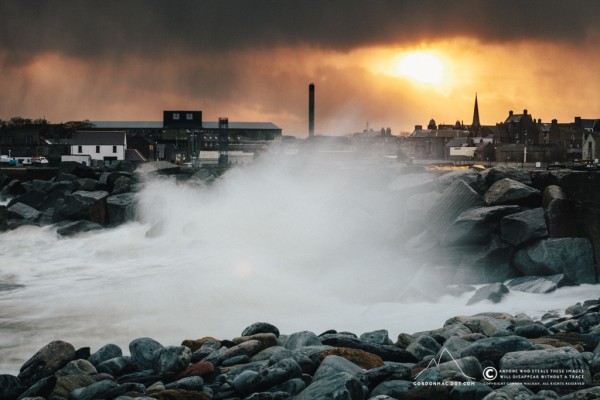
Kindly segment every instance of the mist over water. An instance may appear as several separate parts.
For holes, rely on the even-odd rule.
[[[328,329],[347,330],[359,334],[378,329],[387,329],[393,341],[399,333],[440,328],[446,319],[456,315],[470,315],[485,311],[524,312],[537,317],[549,310],[562,309],[578,301],[597,297],[597,286],[589,285],[562,289],[548,296],[513,292],[501,304],[486,303],[465,307],[469,294],[458,297],[433,295],[431,300],[409,299],[405,293],[414,272],[419,270],[424,260],[411,257],[403,251],[404,189],[434,179],[430,174],[403,174],[401,165],[380,161],[324,162],[294,157],[266,158],[253,165],[230,170],[213,185],[183,183],[164,177],[147,181],[139,194],[139,221],[115,228],[68,238],[59,238],[54,227],[24,227],[0,235],[0,373],[17,373],[21,364],[49,341],[60,339],[72,343],[76,347],[91,346],[93,352],[106,343],[117,343],[126,352],[129,341],[147,335],[166,345],[180,344],[182,340],[211,336],[228,339],[238,336],[245,327],[256,321],[271,322],[286,334],[308,329],[318,334]]]

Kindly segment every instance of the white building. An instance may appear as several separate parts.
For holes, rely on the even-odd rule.
[[[92,162],[98,163],[109,164],[115,162],[125,160],[125,152],[127,145],[125,131],[78,131],[73,134],[71,141],[71,155],[90,155]]]

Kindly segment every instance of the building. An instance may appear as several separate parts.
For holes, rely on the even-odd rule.
[[[511,109],[508,116],[503,123],[497,124],[498,139],[498,143],[505,144],[536,144],[540,143],[539,133],[537,125],[531,114],[529,114],[527,109],[525,109],[522,114],[515,114]]]
[[[115,162],[125,160],[125,153],[127,146],[126,132],[122,131],[106,131],[102,132],[90,131],[76,131],[73,135],[70,141],[71,155],[90,155],[92,163],[105,165],[115,163]]]

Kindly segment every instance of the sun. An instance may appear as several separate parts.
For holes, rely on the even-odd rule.
[[[401,76],[405,76],[421,83],[434,84],[440,84],[444,78],[445,72],[445,68],[441,59],[433,53],[419,51],[415,52],[409,53],[399,58],[395,65],[395,74]]]

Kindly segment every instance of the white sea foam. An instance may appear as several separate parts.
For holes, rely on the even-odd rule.
[[[548,310],[559,309],[598,295],[598,286],[589,285],[561,289],[549,296],[513,292],[500,304],[483,303],[466,307],[469,294],[458,297],[443,296],[435,300],[407,302],[402,295],[410,282],[407,277],[421,265],[403,253],[400,232],[404,218],[401,203],[402,188],[432,179],[426,174],[401,176],[399,165],[309,162],[294,158],[292,162],[266,160],[250,167],[231,170],[211,188],[179,184],[167,177],[147,182],[139,195],[139,221],[119,227],[69,238],[58,238],[54,227],[24,227],[0,235],[0,282],[24,286],[18,290],[0,291],[0,373],[16,373],[23,362],[49,341],[62,339],[77,347],[91,346],[93,352],[106,343],[118,343],[127,353],[127,344],[136,337],[149,336],[166,345],[178,344],[184,339],[213,336],[225,339],[238,336],[245,326],[257,321],[273,322],[285,334],[307,329],[319,333],[330,328],[360,333],[386,328],[394,340],[397,334],[441,327],[446,319],[456,315],[470,315],[485,311],[523,312],[538,317]]]

